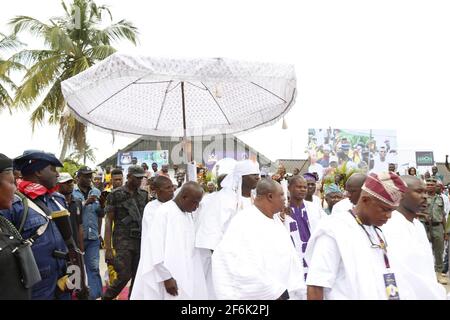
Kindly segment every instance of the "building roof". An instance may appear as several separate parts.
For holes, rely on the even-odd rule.
[[[117,164],[117,156],[118,152],[144,151],[151,150],[173,150],[174,146],[179,144],[182,139],[180,138],[151,136],[145,136],[147,137],[142,137],[132,142],[124,148],[119,150],[99,164],[99,166],[104,167],[109,165],[114,166]],[[241,150],[252,154],[257,155],[257,159],[261,166],[273,165],[271,160],[248,145],[234,135],[230,135],[223,138],[222,148],[228,150],[232,145],[234,154]],[[206,146],[212,143],[216,138],[213,136],[204,136],[200,142],[197,137],[190,140],[194,143],[193,149],[196,148],[196,143],[202,143],[202,152]],[[200,162],[198,158],[193,160]],[[169,163],[173,166],[173,162]]]

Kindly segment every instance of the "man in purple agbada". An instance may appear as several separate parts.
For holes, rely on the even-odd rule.
[[[289,225],[292,240],[297,250],[301,251],[301,256],[302,258],[306,250],[306,247],[311,234],[311,229],[307,211],[304,202],[304,200],[307,194],[307,182],[305,178],[301,176],[294,176],[289,181],[288,188],[290,196],[290,215],[291,219]],[[307,273],[307,264],[303,258],[303,265],[305,269],[305,280]]]

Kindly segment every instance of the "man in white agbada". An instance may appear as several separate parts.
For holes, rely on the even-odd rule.
[[[315,195],[316,191],[316,187],[317,179],[315,175],[311,173],[305,173],[303,176],[307,183],[307,191],[306,196],[303,202],[308,206],[309,212],[308,211],[311,227],[310,231],[313,232],[319,221],[323,217],[328,216],[325,212],[322,207],[320,198]]]
[[[148,283],[148,277],[145,277],[146,270],[148,270],[149,258],[151,254],[151,237],[149,232],[151,223],[152,222],[158,208],[163,204],[173,199],[174,193],[173,182],[165,176],[161,175],[154,178],[152,187],[153,187],[156,193],[156,199],[150,202],[145,206],[142,223],[141,248],[140,259],[132,292],[131,295],[131,299],[146,299],[146,292],[152,290]]]
[[[309,240],[305,256],[309,268],[306,282],[308,299],[312,300],[331,299],[374,300],[397,299],[402,296],[402,289],[396,281],[396,272],[389,263],[392,255],[386,244],[383,233],[379,227],[386,223],[391,216],[391,212],[397,208],[403,193],[406,189],[406,185],[394,172],[378,174],[371,173],[367,178],[362,188],[362,192],[357,204],[352,210],[336,212],[322,219],[318,227]]]
[[[284,208],[284,193],[279,183],[270,179],[262,179],[257,185],[254,205],[242,211],[233,218],[223,238],[212,255],[212,271],[214,286],[217,298],[234,300],[245,299],[257,299],[270,300],[305,297],[305,286],[302,269],[302,264],[289,236],[280,220],[273,217]]]
[[[428,240],[424,226],[417,218],[417,214],[427,209],[427,198],[426,185],[419,179],[413,176],[402,176],[403,181],[406,183],[408,188],[397,210],[392,213],[392,217],[382,228],[384,234],[386,238],[393,267],[395,267],[398,284],[401,289],[400,295],[401,299],[427,300],[446,299],[446,291],[444,287],[438,283],[434,268],[434,259],[430,244]]]
[[[361,173],[353,173],[348,179],[345,185],[346,198],[340,201],[334,205],[332,210],[332,214],[339,211],[347,211],[353,208],[357,203],[359,199],[361,193],[362,187],[365,181],[367,176]]]
[[[317,189],[317,177],[315,174],[311,173],[306,173],[302,176],[306,179],[308,188],[307,193],[305,200],[316,204],[320,207],[322,207],[320,198],[316,195]]]
[[[252,190],[256,188],[260,173],[258,163],[251,160],[244,160],[236,163],[232,172],[227,175],[221,183],[222,189],[208,197],[207,201],[201,205],[198,214],[199,221],[196,236],[196,247],[200,248],[204,264],[205,274],[208,285],[209,299],[215,299],[211,275],[211,255],[222,238],[232,218],[241,210],[251,207],[252,203]]]
[[[207,299],[207,292],[205,278],[199,251],[195,247],[195,227],[192,214],[198,207],[203,195],[203,191],[199,184],[192,182],[187,182],[182,187],[180,191],[174,199],[163,204],[157,209],[149,226],[147,239],[149,248],[142,260],[142,274],[141,281],[145,282],[145,290],[141,291],[143,295],[135,296],[132,292],[131,299],[150,299],[173,300],[196,299]]]

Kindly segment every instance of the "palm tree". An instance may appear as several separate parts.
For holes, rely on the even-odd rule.
[[[15,84],[10,77],[10,72],[14,70],[20,70],[24,67],[18,63],[13,62],[8,60],[4,60],[1,56],[0,58],[0,110],[7,108],[11,111],[11,107],[13,100],[10,95],[9,90],[15,91],[17,88]],[[16,50],[23,44],[18,41],[14,35],[10,36],[7,36],[0,32],[0,51]]]
[[[95,162],[96,158],[95,156],[95,152],[96,148],[92,148],[89,144],[85,144],[84,149],[82,150],[78,150],[74,152],[69,155],[69,158],[79,163],[80,162],[82,161],[83,165],[86,165],[87,160],[90,160],[91,162]]]
[[[33,131],[37,124],[42,124],[46,119],[51,124],[60,124],[60,137],[63,142],[60,159],[64,159],[69,146],[79,151],[85,150],[86,140],[86,127],[69,113],[64,111],[66,103],[61,91],[61,82],[87,69],[97,62],[104,59],[116,51],[111,44],[113,41],[126,40],[136,45],[138,32],[136,27],[132,23],[125,20],[121,20],[104,28],[100,26],[106,13],[112,23],[112,14],[106,6],[97,6],[93,0],[75,0],[68,6],[63,0],[61,3],[65,13],[64,16],[50,19],[46,24],[34,18],[26,16],[17,16],[10,21],[15,34],[25,31],[37,38],[42,39],[45,44],[46,48],[42,50],[32,50],[28,49],[20,51],[11,58],[11,62],[20,63],[29,67],[22,82],[16,91],[13,106],[28,108],[36,102],[39,102],[31,117]],[[42,102],[36,100],[44,95]]]

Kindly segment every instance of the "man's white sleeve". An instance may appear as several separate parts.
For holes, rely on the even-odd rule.
[[[166,267],[164,267],[163,263],[160,263],[154,266],[156,273],[156,278],[157,282],[162,282],[172,278],[172,276],[169,271]]]
[[[316,239],[311,259],[308,268],[308,273],[306,281],[306,285],[317,286],[327,288],[332,288],[336,279],[339,266],[341,259],[339,254],[339,250],[334,238],[333,238],[325,234]]]

